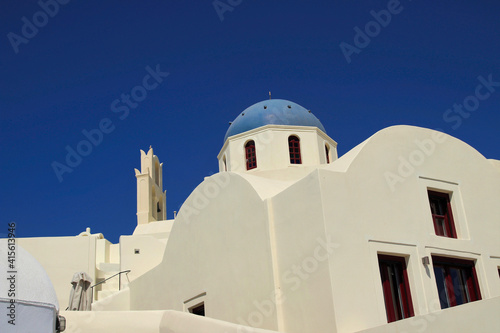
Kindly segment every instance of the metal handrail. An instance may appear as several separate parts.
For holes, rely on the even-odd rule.
[[[92,300],[94,297],[94,292],[93,294],[94,287],[106,282],[107,281],[112,278],[116,276],[117,275],[119,275],[119,290],[121,290],[121,274],[123,273],[127,274],[132,270],[125,270],[120,272],[119,272],[109,277],[104,280],[99,282],[92,286],[91,285],[92,295]],[[128,278],[128,275],[127,276]]]

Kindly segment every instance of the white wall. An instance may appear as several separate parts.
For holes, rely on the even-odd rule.
[[[320,332],[328,328],[336,328],[336,320],[332,295],[331,276],[328,259],[337,247],[327,246],[332,235],[327,235],[325,231],[320,182],[317,175],[319,171],[313,171],[311,174],[271,199],[275,232],[275,242],[277,250],[277,270],[280,277],[279,286],[283,293],[282,307],[283,311],[284,331],[291,333],[298,332]]]
[[[470,303],[425,315],[411,318],[395,322],[374,328],[361,331],[357,333],[368,333],[419,332],[433,333],[452,332],[496,332],[500,331],[500,316],[498,316],[498,310],[500,307],[500,296],[496,298]]]
[[[262,321],[260,327],[271,329],[277,328],[276,310],[271,307],[272,315],[252,318],[247,317],[256,311],[255,301],[261,302],[268,299],[274,290],[272,265],[270,256],[269,227],[267,217],[267,208],[246,180],[230,172],[223,172],[208,178],[196,188],[186,201],[177,216],[166,248],[164,260],[161,265],[129,284],[131,292],[131,310],[168,309],[187,311],[186,305],[191,298],[207,293],[199,298],[205,302],[206,316],[235,323],[254,322]]]
[[[120,236],[120,255],[121,261],[120,263],[121,271],[130,270],[128,274],[128,280],[132,281],[159,264],[162,261],[167,241],[165,240],[158,239],[152,236],[144,235],[136,235],[132,236]],[[127,277],[122,277],[122,286],[126,283]],[[137,249],[140,253],[134,253]]]
[[[228,138],[222,149],[218,156],[219,162],[219,169],[222,173],[224,169],[223,157],[226,156],[227,171],[240,172],[247,172],[246,167],[245,145],[248,141],[253,140],[256,146],[257,168],[247,171],[250,172],[256,172],[264,170],[273,170],[299,166],[290,164],[288,141],[289,136],[294,135],[300,138],[301,158],[302,162],[301,166],[308,166],[322,164],[326,163],[325,150],[325,143],[328,143],[330,147],[330,162],[334,161],[337,157],[337,143],[316,127],[272,125],[267,125]]]
[[[18,243],[37,259],[46,271],[55,289],[60,307],[63,311],[69,305],[69,297],[72,287],[71,281],[74,274],[81,271],[85,272],[92,278],[95,284],[96,266],[96,246],[97,236],[76,236],[74,237],[55,237],[33,238],[17,238]]]
[[[255,329],[213,319],[175,311],[108,311],[104,312],[64,312],[63,314],[67,319],[67,325],[66,332],[97,333],[107,333],[111,332],[130,333],[198,333],[202,332],[207,333],[278,333],[274,331]]]
[[[423,315],[440,309],[432,264],[427,267],[422,264],[421,258],[435,254],[475,260],[481,293],[483,299],[500,295],[497,264],[492,256],[500,257],[500,206],[496,203],[500,202],[500,176],[488,161],[475,150],[457,139],[446,136],[444,142],[430,130],[405,126],[397,126],[378,132],[366,143],[345,174],[328,171],[329,167],[324,168],[320,173],[326,233],[332,235],[339,246],[329,262],[332,275],[332,286],[338,332],[350,332],[387,323],[376,253],[390,253],[409,257],[408,265],[411,294],[416,315]],[[459,229],[459,239],[435,236],[427,194],[427,187],[453,191],[452,208],[456,224]],[[404,177],[398,171],[403,160],[416,160],[415,156],[425,156],[419,163],[413,163]],[[387,172],[397,174],[403,180],[391,186],[386,180]],[[424,153],[416,142],[428,144],[428,154]],[[305,191],[301,187],[295,191]]]

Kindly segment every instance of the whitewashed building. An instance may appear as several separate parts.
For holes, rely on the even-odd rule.
[[[228,128],[218,159],[220,172],[205,179],[188,197],[174,220],[166,220],[166,193],[163,189],[162,165],[152,149],[141,153],[141,171],[137,170],[137,226],[132,236],[121,236],[119,244],[111,244],[100,234],[93,234],[88,230],[75,237],[18,239],[22,246],[33,254],[46,270],[54,285],[60,304],[66,304],[70,292],[69,281],[75,272],[84,271],[95,280],[93,311],[61,313],[67,320],[67,330],[79,332],[262,332],[266,330],[290,333],[337,332],[497,332],[500,328],[500,161],[487,159],[467,144],[453,137],[433,130],[409,126],[395,126],[381,130],[338,159],[336,141],[328,136],[322,124],[310,111],[295,103],[284,100],[266,100],[253,105],[241,112]],[[71,256],[61,255],[61,249],[75,248]]]

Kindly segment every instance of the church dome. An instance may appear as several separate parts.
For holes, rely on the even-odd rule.
[[[278,125],[303,126],[314,126],[326,133],[325,129],[319,120],[310,111],[299,105],[290,101],[278,99],[270,99],[254,104],[246,109],[233,121],[228,129],[224,138],[224,142],[231,136],[238,134],[263,126],[271,124]]]
[[[17,303],[23,301],[30,303],[35,302],[53,306],[59,311],[59,305],[55,291],[50,279],[41,264],[26,250],[16,243],[15,248],[15,270],[17,271],[15,281],[16,285],[15,292],[15,297]],[[13,270],[8,267],[7,256],[8,246],[12,243],[8,243],[7,239],[0,239],[0,257],[3,258],[0,262],[0,272],[7,272]],[[10,287],[10,281],[5,278],[9,276],[9,273],[0,279],[0,299],[9,299],[8,294]],[[70,281],[68,279],[68,286]]]

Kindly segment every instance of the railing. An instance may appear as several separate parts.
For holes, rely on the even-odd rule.
[[[119,272],[99,282],[92,286],[91,285],[92,295],[92,301],[94,298],[94,287],[104,283],[114,277],[118,275],[119,281],[119,290],[121,290],[121,274],[123,273],[128,274],[131,270],[125,270],[120,272]],[[127,279],[128,279],[128,275],[127,274]]]

